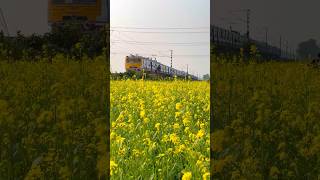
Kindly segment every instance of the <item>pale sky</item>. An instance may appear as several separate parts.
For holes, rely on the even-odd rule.
[[[186,70],[188,65],[190,73],[201,76],[210,72],[210,43],[209,45],[210,35],[209,29],[210,23],[210,0],[119,0],[111,0],[111,55],[111,68],[112,72],[124,72],[124,59],[126,55],[135,54],[156,58],[160,62],[170,66],[170,50],[173,50],[173,67],[180,70]]]
[[[209,73],[210,66],[209,53],[210,49],[209,44],[210,37],[209,33],[210,15],[210,0],[111,0],[111,27],[117,27],[154,28],[156,29],[126,29],[112,28],[117,31],[112,32],[111,41],[113,42],[111,46],[111,64],[112,71],[124,71],[124,57],[131,53],[149,56],[153,55],[157,55],[157,60],[167,65],[170,65],[170,58],[161,56],[170,56],[170,50],[173,50],[173,67],[185,71],[188,63],[190,72],[197,76],[198,72],[200,76]],[[19,30],[28,35],[34,33],[41,34],[48,32],[47,15],[47,0],[30,0],[26,1],[18,0],[0,0],[0,7],[2,8],[8,24],[11,35],[14,35]],[[166,32],[189,32],[187,33],[157,33],[147,34],[127,32],[122,31],[137,31],[141,32],[145,31]],[[169,28],[200,28],[198,29],[167,29]],[[188,33],[191,32],[203,32],[201,33]]]
[[[33,33],[42,34],[49,31],[47,20],[47,13],[48,15],[47,7],[48,5],[47,0],[0,0],[0,7],[2,10],[6,20],[11,35],[15,35],[19,29],[23,34],[29,35]]]

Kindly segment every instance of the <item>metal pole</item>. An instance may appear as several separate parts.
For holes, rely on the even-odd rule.
[[[188,63],[187,66],[187,77],[189,73],[188,72]]]
[[[247,25],[247,38],[249,41],[250,35],[250,9],[247,9],[247,23],[246,21]]]
[[[268,47],[268,28],[267,27],[265,28],[266,32],[266,47]]]
[[[286,56],[288,59],[288,41],[286,41]]]
[[[173,54],[173,50],[169,50],[171,51],[171,69],[170,72],[171,70],[170,74],[173,75],[172,70],[173,65],[172,64],[173,55],[172,54]]]
[[[280,34],[280,59],[282,55],[282,38]]]
[[[172,61],[173,55],[172,57],[173,51],[174,50],[170,50],[171,52],[171,69],[172,67]]]

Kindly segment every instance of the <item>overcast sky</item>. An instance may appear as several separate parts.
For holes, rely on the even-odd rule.
[[[8,26],[8,28],[11,34],[15,34],[19,29],[25,34],[29,34],[36,33],[41,34],[48,31],[47,18],[47,0],[0,0],[0,7],[2,10],[6,19]]]
[[[210,72],[210,61],[209,57],[210,49],[209,37],[210,13],[210,0],[120,0],[111,0],[111,57],[111,71],[124,71],[124,62],[125,56],[131,54],[129,53],[152,57],[157,57],[157,60],[167,65],[170,65],[170,58],[165,56],[170,56],[170,50],[173,50],[173,67],[186,71],[188,63],[189,71],[195,75],[199,74],[201,76]],[[205,32],[203,33],[136,33],[137,32]],[[161,29],[159,28],[203,28],[201,29]],[[136,43],[131,42],[153,42],[148,44]],[[153,28],[151,29],[129,29],[131,28]],[[192,43],[186,45],[180,43]],[[126,27],[122,29],[118,27]],[[135,32],[126,32],[128,31],[135,31]]]
[[[147,29],[136,29],[133,31],[155,31],[178,32],[185,31],[208,32],[206,33],[160,33],[146,34],[127,32],[122,32],[129,29],[113,29],[118,31],[112,32],[111,58],[112,66],[112,71],[124,71],[124,57],[132,53],[138,53],[142,55],[156,55],[158,61],[168,65],[170,64],[170,58],[162,56],[170,56],[170,50],[173,50],[173,66],[178,69],[186,70],[188,64],[190,72],[201,75],[209,73],[209,37],[210,9],[210,0],[115,0],[111,0],[111,26],[115,27],[119,26],[124,27],[171,28],[182,27],[201,27],[204,29],[192,29],[188,30],[170,29],[165,30],[157,29],[153,30]],[[0,0],[0,6],[4,13],[11,35],[15,34],[19,30],[28,35],[34,33],[41,34],[48,31],[47,18],[47,0]],[[126,41],[149,42],[154,42],[152,45],[130,44]],[[186,45],[182,43],[192,43]]]
[[[279,46],[280,36],[289,41],[289,45],[293,48],[296,47],[299,42],[306,40],[310,38],[320,39],[320,0],[308,0],[304,1],[300,0],[213,0],[212,3],[211,22],[220,26],[229,27],[231,22],[240,24],[233,25],[234,29],[245,31],[245,22],[239,22],[243,19],[246,19],[245,13],[240,11],[236,12],[235,11],[243,9],[251,9],[251,36],[261,39],[265,39],[265,33],[264,26],[268,27],[270,39],[273,44]]]
[[[222,18],[232,19],[237,18],[245,18],[245,14],[237,13],[232,14],[228,11],[251,8],[252,12],[251,17],[252,35],[264,40],[264,33],[262,26],[268,26],[270,37],[274,44],[279,44],[279,35],[288,40],[293,48],[301,41],[311,38],[320,39],[320,25],[319,21],[320,13],[320,0],[306,0],[308,1],[297,0],[211,0],[212,14],[211,22],[215,21],[219,26],[229,26],[226,20],[219,19]],[[161,0],[137,0],[133,1],[125,0],[111,0],[111,6],[119,9],[117,13],[113,13],[113,15],[122,16],[122,20],[113,20],[112,23],[120,22],[124,22],[126,18],[132,26],[145,26],[149,25],[162,26],[192,25],[187,23],[187,19],[201,19],[195,24],[203,26],[208,19],[206,16],[210,10],[208,8],[209,0]],[[47,0],[0,0],[0,6],[3,11],[8,23],[9,29],[12,34],[19,30],[26,34],[48,32],[47,19]],[[136,12],[150,12],[143,18],[157,17],[160,13],[164,16],[162,24],[137,21],[138,16]],[[235,29],[244,31],[246,25],[234,25]],[[175,16],[168,17],[167,12],[176,12]],[[177,14],[184,9],[185,11],[181,17]],[[185,19],[177,23],[176,19]],[[131,9],[130,17],[126,16]],[[125,5],[119,8],[119,4]],[[133,13],[133,8],[137,10]]]

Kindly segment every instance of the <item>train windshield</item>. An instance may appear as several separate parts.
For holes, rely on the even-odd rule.
[[[136,63],[141,63],[141,59],[135,58],[127,58],[126,62],[129,63],[133,63],[138,64]]]
[[[72,3],[79,4],[85,4],[96,3],[96,0],[71,0],[74,2]]]
[[[89,4],[96,3],[97,0],[52,0],[53,4]]]

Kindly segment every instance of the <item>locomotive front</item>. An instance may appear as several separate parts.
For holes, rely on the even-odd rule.
[[[130,71],[138,71],[138,72],[142,70],[142,58],[138,56],[126,56],[125,63],[125,68],[127,72]]]
[[[69,20],[74,20],[86,22],[86,23],[95,25],[100,26],[106,23],[108,18],[108,4],[109,0],[49,0],[48,9],[48,20],[49,24],[53,25],[62,23]]]

